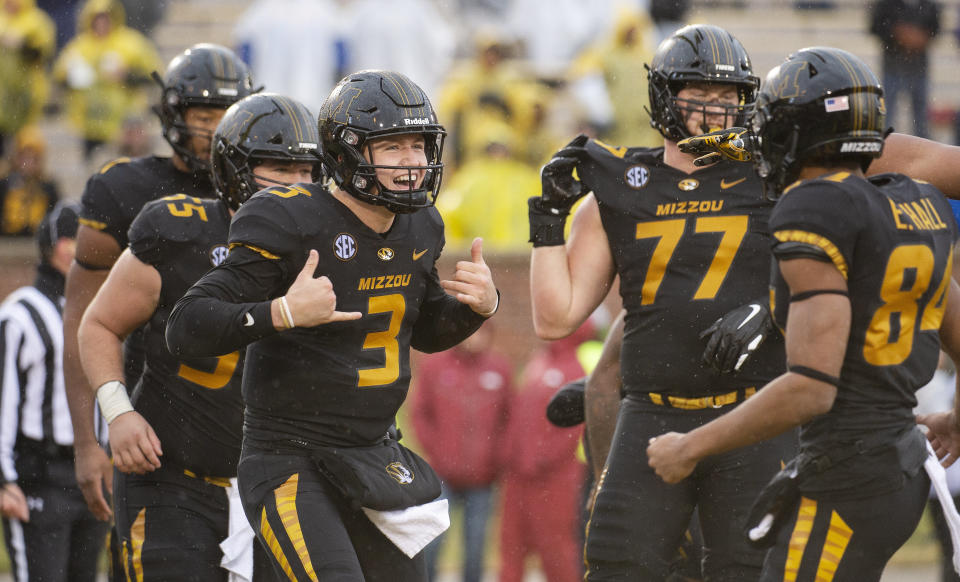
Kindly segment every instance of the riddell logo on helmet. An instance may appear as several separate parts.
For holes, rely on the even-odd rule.
[[[875,142],[846,142],[841,145],[840,153],[859,153],[863,152],[870,153],[880,152],[882,144]]]
[[[405,125],[425,125],[430,124],[430,120],[427,118],[404,118],[403,120]]]

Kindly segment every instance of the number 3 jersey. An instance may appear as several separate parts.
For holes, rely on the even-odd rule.
[[[762,386],[785,370],[782,339],[771,333],[737,373],[721,375],[701,360],[706,341],[700,339],[700,333],[729,311],[755,300],[767,301],[771,243],[767,223],[772,204],[763,200],[758,180],[749,164],[721,162],[688,175],[663,163],[663,148],[614,148],[592,140],[588,145],[589,160],[579,165],[579,177],[594,193],[620,281],[620,291],[626,313],[621,365],[625,394],[655,392],[684,397],[696,397]]]
[[[777,256],[799,243],[820,249],[846,279],[852,312],[851,328],[836,398],[832,411],[811,421],[800,434],[803,446],[815,439],[850,440],[889,429],[915,425],[912,409],[916,404],[914,392],[930,380],[937,366],[940,348],[939,332],[951,279],[952,249],[957,237],[957,227],[948,202],[936,188],[898,174],[885,174],[865,179],[840,173],[799,183],[781,197],[771,217],[771,229],[777,241],[774,252]],[[778,269],[774,269],[772,280],[775,300],[774,319],[782,329],[787,323],[790,292]]]
[[[434,207],[395,216],[391,229],[382,234],[373,231],[321,185],[309,184],[264,190],[247,201],[236,214],[230,228],[230,255],[224,264],[210,273],[183,299],[186,306],[196,294],[232,303],[265,301],[286,294],[305,265],[310,250],[316,250],[320,258],[313,277],[326,276],[332,284],[338,312],[361,312],[361,319],[274,331],[249,345],[242,389],[246,406],[245,437],[264,442],[292,440],[303,445],[347,445],[371,443],[385,435],[407,393],[410,376],[409,348],[432,352],[450,347],[477,329],[484,320],[441,289],[435,265],[444,244],[442,219]],[[261,312],[253,310],[233,318],[241,322],[249,315],[252,329]],[[228,335],[244,332],[242,326]]]
[[[168,351],[164,337],[168,317],[173,306],[189,287],[211,268],[223,261],[227,254],[226,245],[230,216],[226,206],[220,200],[200,199],[178,194],[148,203],[133,222],[129,230],[130,251],[141,261],[154,267],[162,278],[158,304],[148,323],[144,326],[146,355],[143,375],[133,394],[134,407],[148,421],[162,443],[164,454],[161,460],[205,476],[235,477],[240,448],[243,412],[240,386],[242,351],[220,357],[192,358],[176,358]]]

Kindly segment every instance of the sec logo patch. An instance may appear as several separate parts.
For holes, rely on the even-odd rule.
[[[336,237],[333,246],[334,254],[339,260],[346,261],[351,259],[356,255],[357,249],[357,245],[355,240],[350,234],[342,233]]]
[[[210,250],[209,255],[210,261],[213,266],[217,266],[221,264],[226,258],[228,254],[228,246],[220,244],[215,246]]]
[[[643,165],[636,165],[627,169],[625,176],[625,180],[628,186],[634,189],[641,189],[646,185],[649,179],[649,169]]]

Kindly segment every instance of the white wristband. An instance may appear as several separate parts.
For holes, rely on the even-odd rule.
[[[284,319],[285,324],[291,329],[296,326],[291,312],[285,296],[280,296],[280,305],[282,318]]]
[[[499,292],[496,297],[496,302],[494,308],[490,311],[486,313],[481,313],[477,312],[481,317],[485,317],[489,318],[496,313],[499,307],[499,301],[500,297]]]
[[[115,380],[104,383],[97,389],[96,396],[102,415],[109,425],[117,416],[135,410],[127,394],[126,386],[119,381]]]

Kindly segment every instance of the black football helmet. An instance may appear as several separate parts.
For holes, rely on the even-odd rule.
[[[259,161],[268,159],[315,164],[314,177],[320,164],[318,131],[312,113],[300,102],[277,94],[263,93],[248,96],[230,107],[217,127],[212,140],[211,165],[212,180],[218,196],[231,208],[236,210],[251,196],[262,188],[258,184],[253,171]]]
[[[724,127],[743,126],[747,109],[752,105],[760,79],[754,75],[749,57],[740,42],[731,34],[720,27],[709,25],[690,25],[680,29],[660,44],[648,68],[648,83],[651,125],[667,139],[677,141],[691,136],[684,121],[691,112],[700,111],[706,116],[706,105],[714,110],[723,107],[727,121]],[[677,94],[687,83],[713,83],[734,85],[738,88],[739,100],[738,105],[725,105],[678,99]]]
[[[366,70],[349,75],[341,80],[321,107],[318,122],[324,166],[336,185],[354,197],[368,203],[385,206],[394,213],[408,213],[434,205],[442,178],[442,153],[446,132],[438,122],[436,114],[424,91],[404,75],[390,71]],[[375,160],[368,160],[364,153],[369,141],[380,137],[421,133],[425,140],[426,166],[410,167],[378,165]],[[377,180],[376,169],[426,170],[420,188],[415,188],[412,180],[410,189],[393,189]]]
[[[161,122],[163,136],[173,149],[194,172],[209,170],[209,163],[196,157],[187,145],[193,131],[184,122],[184,112],[186,108],[197,106],[224,108],[253,93],[252,78],[245,63],[231,50],[217,44],[201,43],[192,46],[172,59],[162,79],[155,71],[152,76],[160,85],[162,92],[160,102],[154,109]]]
[[[796,180],[802,162],[820,158],[827,166],[839,160],[855,160],[865,169],[873,159],[881,155],[886,134],[886,111],[881,84],[868,66],[859,58],[844,50],[826,47],[813,47],[799,50],[770,71],[758,96],[755,109],[748,123],[753,134],[759,137],[759,144],[754,153],[754,164],[768,198],[776,199],[787,185]]]

